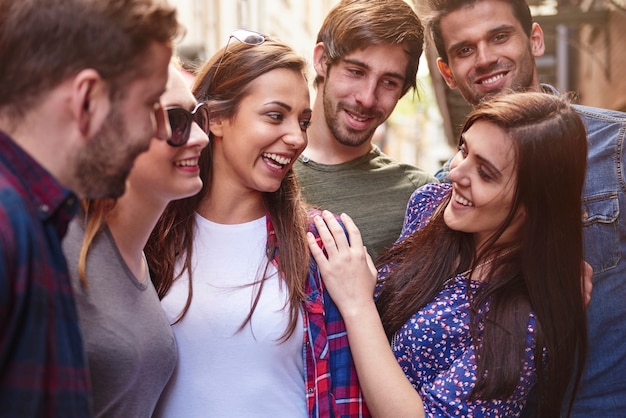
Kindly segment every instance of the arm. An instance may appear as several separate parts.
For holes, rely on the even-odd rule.
[[[310,249],[320,269],[326,288],[339,308],[345,323],[351,350],[362,389],[372,416],[424,417],[423,403],[419,395],[409,382],[398,364],[385,335],[373,298],[376,276],[376,270],[362,243],[360,233],[350,218],[344,214],[341,218],[348,232],[348,238],[339,224],[329,212],[324,211],[321,217],[315,217],[315,223],[328,254],[327,258],[310,233],[307,237]]]

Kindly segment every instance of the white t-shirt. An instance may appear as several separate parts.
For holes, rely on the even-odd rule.
[[[288,294],[285,284],[280,281],[275,268],[271,263],[263,290],[251,322],[243,330],[239,329],[250,310],[257,286],[249,286],[263,273],[267,260],[265,248],[267,236],[265,217],[248,223],[233,225],[218,224],[196,215],[197,230],[194,242],[192,267],[193,295],[191,306],[182,321],[173,326],[179,352],[176,369],[158,404],[156,416],[187,417],[307,417],[303,359],[303,325],[296,327],[296,332],[285,342],[278,341],[288,326],[289,310],[286,306]],[[185,275],[175,282],[168,294],[162,299],[162,306],[172,323],[183,309],[188,293],[188,279]]]

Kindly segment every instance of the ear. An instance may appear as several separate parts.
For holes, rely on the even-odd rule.
[[[327,56],[325,50],[324,42],[320,42],[315,45],[313,55],[313,62],[315,70],[317,75],[321,77],[326,77],[327,63],[326,65],[327,60]]]
[[[444,79],[447,85],[452,89],[456,88],[457,84],[452,73],[450,68],[447,63],[443,62],[442,58],[437,58],[437,66],[441,75]]]
[[[100,129],[101,124],[103,123],[109,113],[111,106],[111,102],[109,98],[109,89],[107,84],[101,77],[97,71],[93,69],[83,69],[74,78],[72,86],[73,90],[72,95],[72,109],[80,131],[84,138],[88,138]]]
[[[545,51],[544,35],[542,29],[538,23],[533,23],[530,36],[531,50],[535,57],[539,57],[543,55]]]
[[[223,137],[224,127],[223,117],[215,117],[209,119],[209,129],[210,133],[212,133],[214,137],[219,137],[219,138]]]

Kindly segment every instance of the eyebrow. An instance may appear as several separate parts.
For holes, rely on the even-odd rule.
[[[503,176],[502,171],[497,167],[489,160],[485,158],[478,154],[476,154],[475,157],[478,161],[485,165],[489,166],[494,172],[494,177],[498,178],[498,179],[502,177]],[[463,142],[467,148],[471,148],[464,135],[461,135]]]
[[[265,102],[265,106],[272,105],[277,105],[284,108],[285,109],[290,112],[291,112],[293,108],[289,105],[283,102],[279,101],[271,101],[266,103]],[[301,113],[307,113],[305,114],[312,113],[312,109],[308,108],[302,111],[304,112]]]
[[[342,61],[347,64],[355,65],[363,68],[369,71],[372,71],[371,66],[361,61],[355,59],[347,58],[343,58]],[[404,82],[405,78],[404,74],[400,74],[395,72],[387,72],[383,74],[384,76],[391,77],[397,79],[402,82]]]
[[[515,26],[508,24],[503,24],[492,29],[487,32],[487,37],[491,37],[496,34],[502,32],[510,32],[516,30]],[[449,55],[454,51],[464,46],[468,45],[473,43],[465,40],[462,40],[450,46],[447,51]]]

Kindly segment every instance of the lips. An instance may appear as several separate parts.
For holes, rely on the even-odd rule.
[[[175,166],[180,167],[193,167],[198,165],[199,157],[194,157],[196,158],[192,158],[176,161],[174,164]]]
[[[346,110],[346,111],[350,117],[354,120],[358,122],[367,122],[372,117],[365,116],[361,116]]]
[[[485,85],[487,85],[495,83],[500,80],[504,78],[505,74],[504,73],[500,73],[500,74],[495,75],[483,80],[479,81],[478,84]]]
[[[458,194],[455,190],[452,193],[452,199],[463,206],[469,207],[473,207],[474,205],[472,202]]]
[[[282,169],[292,161],[292,158],[290,158],[273,153],[264,152],[262,155],[266,162],[272,167],[278,169]]]

